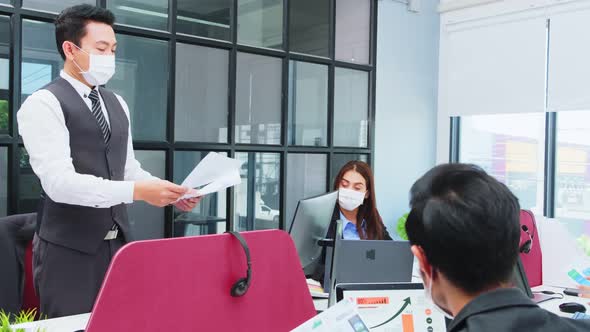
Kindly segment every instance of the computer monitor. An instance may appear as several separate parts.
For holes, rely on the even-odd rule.
[[[527,275],[521,260],[519,257],[515,266],[512,281],[514,287],[518,288],[524,292],[527,296],[537,303],[541,303],[548,300],[554,299],[555,297],[547,294],[539,293],[533,293],[531,289],[529,284]]]
[[[300,261],[306,275],[313,274],[322,255],[322,248],[317,241],[326,237],[331,221],[339,192],[332,192],[315,197],[299,200],[294,218],[289,231],[297,249],[299,255]]]
[[[518,288],[530,298],[534,297],[529,285],[527,277],[523,266],[520,257],[519,257],[515,265],[513,275],[512,282],[515,287]]]

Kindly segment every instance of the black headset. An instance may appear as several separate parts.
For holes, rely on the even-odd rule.
[[[241,278],[233,284],[231,288],[230,293],[232,297],[240,297],[246,294],[250,285],[251,281],[252,274],[251,265],[251,261],[249,248],[246,242],[242,236],[237,232],[233,231],[225,232],[230,234],[239,241],[241,245],[244,250],[247,261],[247,270],[245,278]]]
[[[528,235],[528,239],[520,246],[520,253],[524,253],[527,254],[531,251],[533,243],[533,241],[536,231],[536,226],[534,223],[533,225],[535,233],[531,234],[529,231],[528,227],[525,225],[521,225],[521,229]]]

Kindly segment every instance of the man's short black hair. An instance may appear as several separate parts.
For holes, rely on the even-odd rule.
[[[455,286],[470,294],[474,294],[510,281],[519,252],[520,228],[519,217],[520,209],[518,200],[507,187],[476,166],[467,164],[444,164],[433,168],[415,182],[411,189],[410,196],[411,211],[406,222],[406,229],[410,244],[422,247],[426,257],[431,265],[446,276]]]
[[[63,59],[65,60],[65,55],[62,49],[62,45],[64,41],[72,41],[75,45],[80,46],[80,41],[86,34],[86,26],[89,21],[104,23],[113,26],[115,20],[115,16],[110,10],[86,4],[83,4],[70,7],[65,9],[59,14],[54,23],[55,25],[56,40],[57,48]]]

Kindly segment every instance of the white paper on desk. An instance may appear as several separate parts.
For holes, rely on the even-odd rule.
[[[182,199],[203,196],[207,194],[217,192],[227,188],[241,183],[239,171],[242,163],[238,160],[230,158],[214,152],[210,152],[193,170],[182,183],[182,186],[190,188],[197,188],[203,186],[202,188],[198,189],[196,194],[188,194],[183,196]]]
[[[368,328],[359,315],[356,305],[348,299],[344,299],[325,311],[307,321],[292,331],[293,332],[307,332],[311,331],[316,332],[369,332]]]

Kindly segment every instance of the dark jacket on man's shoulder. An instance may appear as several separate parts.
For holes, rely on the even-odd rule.
[[[465,306],[454,319],[448,327],[448,332],[457,332],[476,331],[481,332],[492,331],[496,332],[511,331],[524,331],[531,332],[542,331],[555,332],[590,331],[590,320],[576,320],[562,317],[541,308],[531,300],[520,290],[516,288],[506,288],[487,292],[477,297]]]

